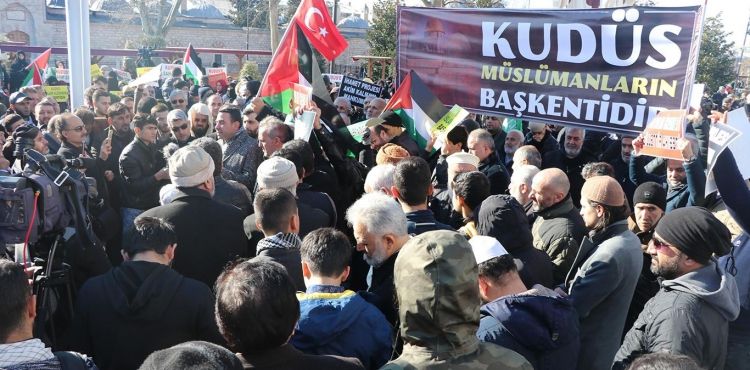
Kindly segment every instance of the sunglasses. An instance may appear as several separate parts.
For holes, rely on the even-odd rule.
[[[74,128],[67,129],[64,131],[70,131],[81,132],[86,128],[83,126],[78,126]]]
[[[188,124],[182,124],[184,125],[173,127],[172,130],[173,132],[177,132],[183,130],[187,130],[188,128]]]
[[[181,104],[185,102],[185,100],[183,99],[178,99],[174,100],[171,100],[171,103],[174,104]]]
[[[667,248],[671,246],[667,243],[663,241],[656,238],[652,238],[651,241],[656,248]]]

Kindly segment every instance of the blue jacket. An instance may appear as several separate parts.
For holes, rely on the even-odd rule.
[[[576,311],[567,299],[560,297],[551,290],[536,285],[533,289],[523,294],[503,297],[483,305],[480,310],[481,318],[477,336],[481,341],[494,343],[517,352],[522,355],[533,365],[534,369],[576,369],[580,344],[578,317]]]
[[[690,206],[703,206],[705,199],[705,191],[706,177],[703,166],[700,160],[696,160],[688,161],[683,164],[686,174],[686,182],[677,187],[669,186],[665,176],[659,176],[646,173],[642,160],[638,157],[631,155],[629,172],[631,181],[637,185],[650,181],[656,182],[662,184],[667,191],[667,203],[665,213],[675,209]]]
[[[359,295],[340,286],[314,285],[304,293],[298,293],[301,314],[294,334],[290,343],[304,353],[319,355],[334,355],[358,358],[367,369],[377,369],[386,363],[391,357],[392,345],[391,327],[383,314],[374,306],[367,302]]]

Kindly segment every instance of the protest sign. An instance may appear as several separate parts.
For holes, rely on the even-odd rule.
[[[572,125],[595,130],[628,134],[638,134],[661,109],[687,109],[690,89],[693,83],[702,28],[702,6],[675,8],[641,7],[589,9],[477,9],[399,7],[397,58],[398,82],[411,70],[416,71],[441,101],[447,104],[457,104],[474,113],[509,116],[560,125]]]
[[[705,84],[694,84],[691,90],[691,94],[689,102],[689,107],[696,110],[700,109],[701,102],[703,97],[703,95],[705,88]]]
[[[223,91],[224,87],[228,86],[227,77],[226,72],[222,70],[212,74],[208,74],[208,82],[210,87],[216,91]]]
[[[156,67],[139,67],[136,69],[137,75],[137,77],[141,77],[142,76]]]
[[[119,79],[126,82],[130,81],[132,78],[129,72],[117,69],[113,69],[117,74]]]
[[[728,150],[731,150],[743,179],[750,179],[750,135],[740,135],[733,140],[729,144]],[[728,112],[726,125],[729,126],[742,133],[747,131],[750,126],[750,122],[743,108],[739,108]],[[706,195],[716,190],[715,183],[708,177],[706,189]],[[720,125],[719,123],[712,126]]]
[[[681,152],[677,145],[680,138],[684,136],[684,123],[686,115],[685,110],[666,110],[658,113],[656,117],[650,122],[642,134],[644,141],[644,146],[639,154],[678,160],[682,161],[683,157]]]
[[[182,65],[180,64],[161,64],[161,74],[160,79],[165,80],[171,77],[172,77],[172,73],[174,69],[178,68],[182,69]]]
[[[103,74],[98,64],[92,64],[90,68],[90,72],[92,79],[101,76],[103,76]]]
[[[716,185],[714,180],[712,171],[718,157],[733,142],[742,135],[741,131],[731,126],[724,124],[712,124],[710,129],[709,138],[707,162],[708,166],[707,177],[705,188],[705,194],[709,194],[716,190]]]
[[[353,106],[363,107],[364,99],[370,96],[380,96],[383,87],[381,86],[346,76],[344,76],[338,92],[338,96],[346,98],[350,101]]]
[[[301,115],[296,117],[294,123],[294,139],[301,139],[308,142],[313,129],[316,112],[314,111],[304,111]]]
[[[292,86],[293,91],[292,104],[292,111],[308,106],[312,100],[312,87],[293,83]]]
[[[68,86],[46,86],[45,84],[44,89],[47,95],[52,97],[59,103],[67,102],[69,98],[69,93]]]
[[[154,85],[158,83],[161,75],[161,64],[155,67],[144,67],[150,69],[142,73],[141,68],[138,69],[137,73],[139,73],[139,77],[136,79],[128,83],[128,86],[136,86],[144,84],[150,84]]]
[[[354,141],[358,143],[363,143],[365,132],[368,130],[366,126],[367,120],[366,120],[343,127],[338,130],[345,138],[349,138]]]
[[[334,84],[338,86],[342,83],[343,77],[343,75],[341,74],[323,74],[323,76],[328,76],[329,81]]]
[[[227,75],[227,71],[226,67],[212,67],[208,68],[205,68],[205,74],[211,76],[209,75],[215,74],[219,74],[224,73],[224,75]]]
[[[454,105],[451,109],[430,128],[430,130],[436,138],[432,148],[438,149],[443,147],[446,134],[466,118],[470,113],[458,105]]]
[[[55,76],[58,81],[69,82],[70,82],[69,75],[69,69],[57,68],[55,70]]]

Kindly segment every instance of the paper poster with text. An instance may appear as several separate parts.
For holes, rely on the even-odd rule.
[[[430,131],[437,137],[433,146],[436,149],[443,148],[445,137],[450,131],[464,120],[470,113],[458,105],[454,105],[449,111],[430,128]]]
[[[694,79],[702,30],[703,10],[701,6],[679,8],[641,7],[586,9],[508,9],[399,7],[397,51],[397,81],[401,81],[410,70],[415,70],[443,103],[460,105],[472,113],[507,116],[559,125],[569,125],[601,131],[634,135],[641,132],[661,109],[687,109]]]
[[[292,84],[293,90],[292,105],[293,105],[292,109],[293,111],[299,108],[303,108],[310,104],[312,100],[312,94],[313,90],[312,87],[294,83]]]

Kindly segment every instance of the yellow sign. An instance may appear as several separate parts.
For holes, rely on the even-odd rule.
[[[97,65],[99,64],[95,64],[91,65],[91,75],[92,79],[103,75],[99,66]]]
[[[55,99],[59,103],[67,102],[69,97],[68,86],[44,86],[44,89],[47,95]]]
[[[152,67],[138,67],[136,71],[137,71],[137,77],[140,77],[154,68]]]

